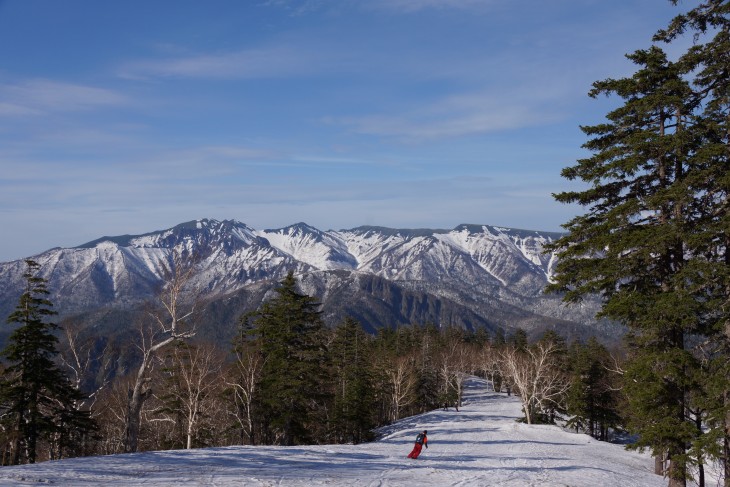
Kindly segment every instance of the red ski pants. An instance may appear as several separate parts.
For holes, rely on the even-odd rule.
[[[408,458],[416,459],[420,454],[422,449],[422,445],[418,443],[415,443],[413,450],[409,453]]]

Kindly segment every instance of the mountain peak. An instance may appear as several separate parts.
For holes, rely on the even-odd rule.
[[[263,231],[266,233],[278,233],[291,235],[300,234],[312,234],[319,235],[323,233],[322,231],[304,222],[300,222],[280,228],[276,229],[267,229]]]
[[[529,326],[542,320],[529,317],[545,308],[546,319],[558,319],[573,314],[557,304],[559,297],[546,297],[541,293],[555,265],[555,255],[543,253],[544,244],[551,241],[554,234],[471,224],[458,225],[454,230],[426,229],[401,229],[373,226],[361,226],[351,230],[321,231],[304,222],[273,230],[255,230],[236,220],[205,219],[183,222],[168,229],[144,234],[103,237],[72,249],[52,249],[38,256],[51,291],[63,312],[84,312],[100,306],[135,303],[149,299],[161,276],[159,262],[178,249],[199,257],[200,274],[195,285],[212,298],[281,279],[290,270],[308,276],[325,298],[345,290],[336,287],[342,276],[352,276],[352,283],[366,287],[355,292],[377,296],[356,315],[374,329],[392,320],[406,322],[413,319],[413,312],[430,312],[429,319],[446,319],[439,307],[428,308],[437,301],[402,302],[387,310],[395,315],[375,316],[373,309],[399,297],[388,293],[387,286],[401,286],[409,291],[456,303],[495,326]],[[17,261],[0,265],[0,311],[11,311],[22,284],[22,265]],[[501,312],[484,317],[485,310],[502,299],[520,313]],[[581,322],[590,322],[593,312],[586,307],[579,317]],[[354,306],[351,298],[343,298],[338,307]]]
[[[360,226],[346,230],[342,230],[339,232],[345,232],[365,235],[366,236],[370,236],[375,234],[387,237],[415,238],[416,237],[429,237],[435,234],[448,233],[450,230],[440,229],[427,229],[423,228],[411,229],[401,229],[377,226]]]

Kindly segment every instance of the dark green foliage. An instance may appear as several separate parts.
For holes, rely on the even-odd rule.
[[[726,486],[730,486],[730,351],[730,246],[730,208],[728,203],[730,191],[730,3],[726,0],[705,0],[685,14],[677,16],[667,28],[658,32],[653,40],[670,43],[686,34],[693,34],[693,45],[680,57],[691,77],[697,108],[697,123],[690,128],[701,143],[691,155],[693,168],[692,185],[696,192],[692,211],[698,215],[699,224],[692,243],[697,256],[695,289],[704,305],[704,317],[709,328],[705,332],[709,338],[698,355],[703,364],[703,372],[698,380],[702,383],[702,391],[693,398],[699,403],[695,409],[703,412],[705,425],[710,428],[695,441],[693,448],[697,457],[702,457],[695,452],[702,449],[708,456],[720,458]]]
[[[566,300],[574,302],[590,292],[602,295],[606,300],[600,315],[620,321],[630,327],[630,353],[625,378],[632,430],[640,434],[636,446],[651,448],[655,454],[669,459],[668,475],[674,483],[683,484],[688,473],[687,466],[717,454],[717,444],[726,444],[721,460],[728,474],[730,407],[730,386],[725,365],[730,355],[730,328],[727,304],[730,293],[728,190],[730,186],[730,20],[730,3],[725,0],[707,0],[655,35],[655,41],[671,42],[689,30],[695,32],[695,43],[674,62],[657,45],[627,56],[639,67],[632,77],[596,82],[590,96],[617,95],[624,104],[608,114],[606,123],[582,128],[591,139],[584,146],[594,154],[563,171],[564,178],[581,180],[590,185],[586,190],[556,194],[560,202],[581,204],[587,211],[564,226],[570,231],[551,248],[560,251],[557,282],[550,289],[565,292]]]
[[[184,387],[178,364],[175,359],[175,350],[185,350],[191,346],[181,341],[177,341],[161,355],[161,370],[155,380],[160,382],[160,392],[158,396],[159,403],[155,409],[153,414],[170,419],[174,426],[170,435],[164,438],[164,449],[180,449],[185,448],[185,428],[186,420],[184,412],[184,404],[180,392]]]
[[[484,328],[478,328],[477,330],[467,336],[468,342],[473,344],[478,347],[482,347],[490,344],[490,336],[488,331]]]
[[[27,259],[26,287],[14,312],[8,317],[7,322],[18,326],[11,335],[2,355],[7,362],[0,385],[0,421],[3,427],[5,447],[2,464],[36,463],[42,441],[48,446],[50,458],[59,458],[70,453],[83,442],[84,438],[93,428],[88,412],[78,411],[77,406],[84,396],[73,387],[54,361],[58,353],[56,347],[57,339],[52,333],[58,328],[56,324],[45,321],[56,313],[51,310],[52,304],[46,297],[48,293],[45,280],[36,276],[39,266],[36,262]]]
[[[574,344],[571,348],[570,359],[571,385],[566,397],[567,413],[571,418],[566,425],[574,428],[578,431],[584,431],[597,439],[605,441],[609,439],[608,434],[610,429],[615,428],[621,424],[619,409],[621,402],[618,390],[619,386],[619,377],[617,373],[611,371],[612,363],[608,350],[592,337],[586,345]]]
[[[546,330],[537,342],[550,343],[556,346],[555,353],[564,357],[567,353],[567,348],[566,344],[565,339],[553,330]],[[595,338],[592,338],[593,341],[596,341]]]
[[[678,357],[685,354],[685,336],[695,330],[697,322],[695,300],[684,288],[691,276],[685,266],[685,244],[691,224],[686,202],[692,197],[685,178],[687,172],[686,153],[693,142],[683,129],[692,110],[690,91],[679,66],[668,61],[663,51],[655,47],[627,56],[641,68],[630,78],[596,82],[591,96],[617,94],[626,104],[607,115],[608,123],[582,128],[592,139],[584,145],[595,154],[562,172],[569,179],[581,179],[592,186],[583,192],[568,192],[555,195],[559,201],[587,206],[588,213],[574,219],[565,226],[571,232],[553,247],[561,251],[557,282],[551,288],[566,292],[566,300],[575,301],[588,292],[604,295],[605,302],[600,315],[623,322],[634,330],[631,378],[643,381],[638,390],[654,394],[653,408],[642,408],[639,401],[632,401],[632,425],[639,436],[638,446],[650,446],[657,455],[667,453],[672,462],[672,477],[679,480],[686,475],[686,445],[691,438],[684,414],[687,378],[694,364],[687,360],[677,368]]]
[[[376,407],[373,355],[372,337],[365,333],[359,323],[348,317],[335,331],[329,348],[333,373],[334,384],[333,429],[337,443],[358,443],[372,439],[372,430],[376,425]]]
[[[440,378],[436,370],[434,362],[435,354],[440,344],[440,331],[434,324],[427,324],[424,328],[413,327],[419,342],[417,346],[416,357],[416,372],[417,376],[416,391],[416,403],[419,408],[419,412],[425,412],[436,408],[442,405],[441,398],[439,391],[443,389],[440,383]]]
[[[527,349],[528,343],[528,339],[526,331],[520,328],[519,328],[508,338],[510,339],[506,342],[517,350],[523,351]]]
[[[251,317],[252,333],[264,360],[259,391],[261,403],[266,413],[265,421],[270,439],[276,438],[284,446],[312,442],[311,432],[315,425],[314,419],[322,406],[327,367],[324,330],[318,309],[319,305],[314,298],[298,292],[296,282],[291,271],[276,290],[276,296],[263,304],[256,314]]]
[[[495,332],[494,338],[492,343],[496,347],[500,347],[506,344],[506,340],[504,331],[502,328],[498,328]]]

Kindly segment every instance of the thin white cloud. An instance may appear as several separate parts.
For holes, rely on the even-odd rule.
[[[494,0],[373,0],[368,6],[391,11],[406,13],[415,12],[428,9],[477,9],[486,7],[492,5]]]
[[[425,108],[417,109],[407,113],[364,116],[360,117],[329,117],[326,122],[342,124],[350,127],[354,132],[363,134],[400,137],[410,139],[428,139],[446,137],[454,137],[513,129],[538,125],[559,120],[561,115],[549,101],[548,93],[527,95],[515,93],[507,94],[495,89],[494,93],[479,93],[454,95],[443,99]]]
[[[332,4],[332,0],[266,0],[263,5],[281,8],[288,10],[294,15],[301,15],[320,10],[325,7]],[[343,0],[335,0],[341,2]]]
[[[9,116],[27,116],[38,115],[42,113],[42,112],[36,109],[16,103],[4,102],[0,102],[0,117]]]
[[[67,83],[44,79],[35,79],[13,84],[0,84],[0,115],[34,115],[52,112],[85,111],[104,107],[121,105],[127,102],[126,97],[115,91],[107,89],[84,85]]]
[[[353,5],[368,10],[378,10],[399,13],[411,13],[429,9],[456,9],[460,10],[467,9],[474,10],[483,8],[493,4],[495,0],[365,0],[267,0],[264,5],[286,9],[295,15],[301,15],[325,9],[336,9],[346,5]]]
[[[305,50],[292,46],[270,46],[217,54],[203,54],[160,59],[152,59],[130,62],[120,67],[119,72],[120,77],[131,79],[171,78],[236,79],[273,78],[316,73],[328,61],[324,55],[313,50]]]
[[[333,165],[369,165],[373,164],[373,161],[348,157],[343,157],[321,156],[314,155],[312,156],[296,156],[292,157],[292,160],[299,162]]]
[[[268,165],[280,155],[274,150],[253,148],[242,146],[206,146],[183,149],[161,151],[151,156],[146,156],[142,159],[145,172],[150,179],[165,181],[209,181],[221,177],[228,177],[240,175],[241,168],[247,166]],[[170,174],[170,168],[174,169],[174,173]]]

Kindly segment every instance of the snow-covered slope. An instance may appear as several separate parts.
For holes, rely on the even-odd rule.
[[[557,296],[546,296],[541,292],[549,280],[555,260],[554,254],[543,254],[544,245],[559,237],[554,233],[518,230],[479,225],[461,225],[452,230],[412,230],[365,227],[335,231],[322,231],[303,223],[272,230],[256,230],[241,222],[204,219],[181,224],[167,230],[136,236],[104,237],[75,248],[57,248],[33,257],[41,266],[41,276],[47,278],[55,308],[64,315],[93,312],[101,307],[128,307],[153,298],[173,251],[194,255],[197,261],[194,287],[208,303],[261,284],[271,286],[292,270],[301,278],[306,276],[320,299],[344,294],[338,291],[345,283],[353,283],[352,275],[366,275],[384,279],[402,288],[402,292],[381,293],[377,299],[396,299],[381,306],[372,299],[363,306],[380,308],[377,315],[366,309],[347,311],[362,318],[369,316],[369,329],[411,322],[415,319],[437,322],[464,322],[454,316],[479,315],[481,323],[490,323],[492,328],[556,326],[563,321],[578,323],[582,326],[592,323],[593,308],[565,310]],[[0,315],[9,315],[22,289],[24,266],[22,261],[0,263]],[[428,295],[420,300],[435,311],[427,313],[402,313],[396,320],[386,316],[388,307],[401,306],[403,292]],[[437,311],[447,305],[449,312]],[[358,290],[367,293],[367,286]]]
[[[266,239],[276,248],[298,260],[320,270],[347,269],[355,269],[358,265],[356,259],[348,253],[346,243],[335,234],[321,231],[304,223],[301,223],[276,230],[265,230],[257,233]]]
[[[666,480],[653,474],[653,462],[649,455],[626,451],[622,446],[599,442],[585,435],[565,432],[554,426],[529,426],[515,421],[521,411],[517,398],[487,391],[487,382],[473,378],[468,384],[465,404],[460,410],[436,411],[402,420],[382,431],[383,437],[377,442],[358,445],[332,445],[285,447],[233,447],[180,451],[171,451],[73,459],[0,469],[0,485],[29,486],[43,485],[86,486],[162,487],[183,485],[216,486],[290,486],[305,487],[328,486],[426,486],[443,487],[454,486],[555,487],[559,486],[586,487],[658,487],[666,485]],[[416,461],[406,458],[416,434],[424,429],[428,430],[429,446]]]

